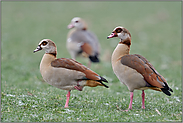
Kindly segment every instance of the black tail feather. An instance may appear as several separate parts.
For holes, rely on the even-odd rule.
[[[107,88],[109,88],[109,87],[100,81],[99,82]]]
[[[109,82],[104,78],[101,76],[100,75],[101,81],[103,81],[107,83]]]
[[[170,88],[168,89],[172,92],[174,91]]]
[[[162,92],[169,96],[171,96],[171,92],[170,94],[169,90],[164,89],[166,88],[161,88]]]
[[[171,96],[171,93],[169,91],[173,92],[174,91],[170,88],[169,87],[167,83],[165,82],[163,83],[165,84],[164,88],[161,88],[162,92],[164,92],[166,95]]]
[[[96,80],[96,81],[101,82],[102,81],[108,83],[108,81],[104,78],[101,76],[100,77],[101,79],[100,80]],[[84,77],[80,80],[91,80],[89,79],[85,77]]]
[[[93,62],[95,63],[100,62],[100,61],[97,55],[93,56],[89,56],[89,59]]]
[[[99,82],[107,88],[110,88],[108,86],[103,83],[102,82],[102,81],[108,83],[108,81],[104,78],[101,76],[99,77],[102,79],[96,81],[98,81]]]
[[[102,81],[108,83],[108,81],[104,78],[100,76],[101,79],[99,80],[94,80],[98,82],[99,82],[107,88],[110,88],[108,86],[103,83],[102,82]],[[87,77],[83,77],[83,78],[79,80],[91,80],[87,78],[85,78]]]

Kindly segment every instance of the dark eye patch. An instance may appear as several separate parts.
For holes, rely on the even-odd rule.
[[[43,46],[47,45],[48,42],[44,41],[42,43]]]
[[[122,32],[122,29],[121,28],[117,28],[116,31],[118,33]]]

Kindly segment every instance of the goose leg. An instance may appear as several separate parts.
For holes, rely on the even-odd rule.
[[[81,86],[75,86],[73,87],[79,91],[82,91],[83,87]]]
[[[127,109],[132,109],[133,96],[133,92],[130,92],[130,99],[129,108]]]
[[[141,94],[142,98],[142,109],[145,109],[145,94],[143,89],[142,91],[142,96]]]
[[[72,90],[69,90],[66,96],[67,98],[66,99],[65,108],[68,108],[68,105],[70,97],[70,91]]]
[[[133,96],[133,92],[130,92],[130,101],[128,109],[124,111],[129,111],[127,110],[132,109]]]

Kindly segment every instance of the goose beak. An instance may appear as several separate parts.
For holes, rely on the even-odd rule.
[[[114,34],[116,33],[111,33],[107,38],[107,39],[115,37],[116,37],[118,36]]]
[[[43,49],[41,47],[39,44],[38,47],[32,52],[34,53]]]
[[[72,24],[70,24],[66,27],[69,29],[74,28],[74,25]]]

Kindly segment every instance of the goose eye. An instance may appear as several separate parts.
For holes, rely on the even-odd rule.
[[[42,43],[43,46],[47,45],[48,42],[44,41]]]
[[[80,21],[75,21],[77,23]]]
[[[115,30],[117,31],[115,32],[119,33],[123,30],[120,28],[119,28]]]

